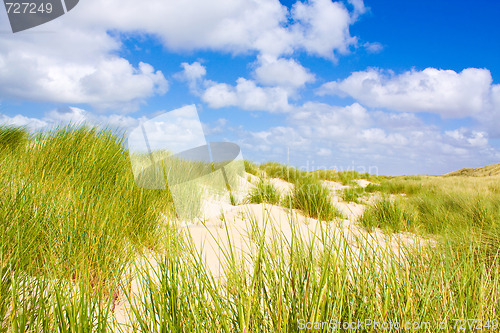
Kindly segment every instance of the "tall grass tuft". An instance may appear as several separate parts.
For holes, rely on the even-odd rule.
[[[352,187],[344,188],[340,194],[340,196],[344,201],[349,202],[359,203],[359,199],[364,195],[365,189],[359,186],[354,186]]]
[[[342,218],[343,216],[341,212],[333,205],[329,190],[316,179],[310,176],[303,178],[299,181],[295,183],[292,194],[289,200],[293,208],[300,209],[307,215],[314,218],[317,218],[324,221],[330,221],[337,217]]]
[[[260,165],[260,169],[264,171],[268,178],[279,178],[292,183],[295,183],[303,179],[308,177],[308,172],[291,167],[275,162],[268,162]]]
[[[93,279],[98,280],[109,276],[134,245],[156,246],[160,212],[167,211],[170,204],[164,197],[165,192],[140,189],[135,185],[128,158],[122,146],[122,138],[109,131],[83,127],[78,128],[66,127],[37,135],[31,146],[18,154],[16,158],[0,158],[0,239],[0,251],[3,259],[12,262],[16,269],[22,269],[31,274],[52,274],[56,271],[67,277],[79,276],[82,267],[88,267]]]
[[[381,184],[369,184],[366,188],[366,192],[374,192],[379,191],[388,194],[405,194],[410,195],[417,194],[423,190],[421,182],[415,181],[409,181],[401,179],[391,179],[383,181]]]
[[[348,185],[355,186],[356,184],[353,180],[364,179],[374,181],[379,181],[380,177],[375,175],[371,175],[365,172],[361,173],[355,170],[336,171],[334,170],[317,170],[309,173],[319,179],[338,182],[342,183],[344,185]]]
[[[387,331],[411,331],[436,332],[436,322],[447,321],[448,328],[464,324],[452,320],[472,317],[488,325],[487,331],[497,331],[500,327],[498,319],[500,308],[498,298],[500,294],[499,265],[487,265],[479,245],[471,240],[462,248],[456,248],[452,239],[445,239],[433,248],[423,243],[409,244],[402,243],[398,254],[390,248],[368,243],[361,235],[356,252],[351,252],[347,235],[326,229],[319,230],[315,241],[304,241],[297,232],[292,232],[291,239],[287,239],[277,230],[271,228],[267,236],[264,231],[254,239],[255,250],[245,256],[249,269],[242,268],[243,259],[229,249],[223,254],[225,273],[221,279],[214,278],[203,266],[202,256],[182,239],[173,238],[169,241],[171,252],[138,269],[142,281],[139,299],[132,300],[131,325],[138,330],[152,332],[177,331],[253,332],[343,331],[352,324],[352,332],[383,331],[382,323],[400,324]],[[366,324],[357,327],[358,321]],[[295,225],[290,221],[293,230]]]
[[[245,170],[246,172],[251,174],[255,176],[259,176],[259,166],[256,164],[248,160],[244,160],[244,164]]]
[[[251,191],[246,199],[247,202],[252,203],[261,203],[280,204],[281,196],[279,192],[272,184],[265,180],[261,180]]]
[[[7,149],[11,150],[15,150],[21,146],[26,143],[29,137],[29,131],[22,127],[12,127],[4,126],[0,125],[0,150],[4,150]]]
[[[369,230],[376,228],[382,228],[392,232],[409,231],[415,231],[414,229],[416,224],[414,216],[404,208],[400,201],[387,198],[382,198],[371,206],[367,207],[363,214],[359,220],[361,224]]]
[[[379,185],[368,185],[366,189],[369,192],[381,191],[382,193],[399,194],[405,195],[395,197],[395,204],[404,208],[404,212],[412,216],[411,220],[413,227],[409,229],[426,234],[442,234],[453,233],[457,231],[468,232],[474,228],[480,231],[492,228],[500,219],[500,198],[495,191],[497,182],[496,178],[470,178],[442,177],[406,177],[398,177],[384,181]],[[379,227],[387,226],[391,230],[394,219],[384,219],[382,212],[378,219]],[[384,198],[383,203],[379,208],[383,211],[391,205]],[[374,211],[372,206],[367,212]]]

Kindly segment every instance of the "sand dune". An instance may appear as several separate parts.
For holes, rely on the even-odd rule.
[[[240,187],[234,190],[233,194],[241,204],[236,206],[230,205],[229,194],[210,198],[203,203],[203,216],[195,221],[173,221],[181,230],[198,252],[209,272],[217,279],[224,282],[224,268],[230,251],[242,262],[251,262],[245,259],[258,247],[254,241],[257,233],[265,233],[267,242],[272,242],[272,238],[281,235],[285,243],[291,240],[294,233],[307,243],[315,242],[315,251],[321,251],[325,234],[329,242],[336,242],[340,248],[349,247],[349,251],[338,251],[349,254],[351,262],[356,262],[361,242],[368,244],[373,250],[373,256],[383,257],[389,250],[404,259],[404,252],[400,249],[424,243],[432,244],[432,240],[427,240],[410,233],[386,234],[377,229],[371,232],[366,231],[356,221],[362,214],[366,205],[345,202],[336,194],[343,189],[349,187],[332,181],[322,181],[330,189],[332,202],[348,218],[331,221],[321,221],[305,216],[301,211],[268,204],[243,203],[246,196],[259,179],[246,173],[240,180]],[[127,323],[127,311],[130,302],[123,295],[116,301],[115,316],[120,324]],[[271,179],[270,182],[283,194],[289,194],[293,189],[293,185],[281,179]],[[139,259],[139,265],[153,271],[158,268],[153,254]],[[140,283],[135,276],[129,283],[131,295],[139,296],[141,292]],[[361,186],[366,186],[371,183],[365,180],[357,182]],[[245,269],[250,273],[253,268],[248,265]]]

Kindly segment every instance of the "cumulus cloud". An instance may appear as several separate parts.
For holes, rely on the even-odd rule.
[[[215,0],[210,2],[198,0],[175,1],[151,0],[146,3],[130,0],[112,0],[104,2],[92,0],[79,4],[79,16],[80,24],[90,25],[105,28],[112,27],[121,31],[130,32],[142,31],[151,34],[157,35],[168,49],[181,51],[186,50],[207,49],[239,53],[255,50],[259,40],[268,32],[278,32],[282,28],[281,23],[286,21],[287,9],[277,1],[259,0]]]
[[[198,80],[202,78],[206,75],[206,68],[198,62],[195,62],[191,64],[185,63],[180,64],[183,68],[182,76],[186,79],[191,81]]]
[[[489,112],[483,112],[480,119],[478,119],[484,129],[492,136],[496,138],[500,138],[500,125],[499,127],[500,121],[500,84],[496,84],[491,86],[491,103]]]
[[[191,64],[184,62],[180,66],[184,69],[174,76],[178,79],[187,82],[189,86],[190,91],[196,95],[200,94],[199,87],[201,82],[203,82],[203,79],[206,74],[206,68],[199,62],[194,62]]]
[[[441,70],[433,68],[427,68],[422,71],[413,70],[397,75],[393,72],[376,69],[352,73],[347,79],[325,83],[318,91],[319,95],[332,94],[343,96],[350,96],[357,100],[364,105],[372,107],[382,107],[392,110],[408,112],[426,112],[437,113],[444,117],[459,118],[470,116],[475,117],[482,117],[489,113],[494,113],[500,115],[499,104],[495,101],[498,85],[492,85],[492,77],[488,69],[468,68],[459,73],[452,70]]]
[[[45,119],[44,117],[45,122],[50,123],[69,124],[78,125],[84,123],[88,118],[88,112],[82,109],[75,107],[66,107],[68,108],[63,108],[52,110],[46,114]]]
[[[424,122],[411,113],[401,113],[377,111],[370,111],[357,103],[343,107],[314,102],[310,102],[296,108],[287,115],[287,126],[276,126],[263,131],[245,133],[246,150],[260,152],[263,160],[276,159],[279,153],[281,160],[285,160],[287,147],[292,147],[291,153],[296,165],[309,166],[315,162],[327,167],[352,168],[352,163],[363,168],[357,171],[368,171],[371,166],[383,174],[401,174],[402,170],[406,173],[427,173],[440,174],[454,170],[462,166],[478,166],[489,163],[496,163],[500,157],[500,153],[489,144],[489,136],[486,132],[462,128],[447,131],[443,131],[438,127]]]
[[[70,107],[63,107],[46,112],[41,118],[27,117],[22,115],[8,116],[4,114],[0,114],[0,124],[14,126],[23,126],[36,131],[41,130],[50,129],[56,126],[73,125],[79,125],[88,124],[88,125],[127,131],[137,126],[141,120],[145,120],[145,118],[135,118],[130,116],[126,116],[122,114],[95,114],[86,110],[76,107],[68,106]]]
[[[291,12],[277,0],[214,0],[209,2],[200,0],[173,1],[151,0],[146,3],[129,0],[110,0],[105,2],[89,0],[79,5],[78,24],[107,28],[112,28],[130,32],[142,31],[159,36],[167,47],[174,50],[208,49],[238,53],[251,51],[278,56],[300,50],[322,57],[333,58],[335,52],[344,52],[356,41],[349,33],[349,28],[359,13],[364,12],[363,0],[351,0],[354,8],[352,13],[340,1],[322,0],[313,0],[295,3]]]
[[[255,71],[255,75],[257,82],[265,85],[278,86],[288,89],[292,92],[296,89],[303,87],[306,83],[315,82],[315,75],[311,73],[299,63],[292,59],[277,58],[270,56],[260,56],[258,59],[258,65]]]
[[[33,54],[21,56],[15,56],[24,51],[17,49],[12,49],[0,54],[0,98],[13,98],[44,102],[69,103],[87,103],[99,108],[115,108],[130,111],[136,108],[143,100],[156,94],[164,94],[168,88],[168,84],[161,71],[154,71],[153,67],[142,62],[136,69],[128,61],[122,58],[112,57],[106,58],[92,64],[79,63],[47,57],[40,54]]]
[[[306,3],[300,2],[296,2],[292,9],[291,15],[296,24],[292,25],[291,29],[294,36],[295,44],[297,48],[301,48],[310,54],[317,55],[326,58],[335,59],[335,52],[344,53],[348,52],[349,46],[356,44],[357,40],[355,37],[351,37],[348,30],[351,23],[353,23],[353,18],[349,12],[341,2],[333,2],[329,0],[313,0]],[[356,1],[356,8],[360,8],[360,1]]]
[[[458,148],[484,148],[488,146],[488,136],[486,132],[470,130],[463,128],[442,133],[438,127],[426,124],[412,114],[399,114],[392,112],[369,111],[364,107],[357,103],[343,107],[313,102],[308,102],[289,115],[289,123],[302,135],[321,140],[325,140],[334,142],[350,149],[367,145],[381,145],[393,149],[397,147],[407,150],[415,149],[420,150],[433,142],[437,145],[435,149],[439,149],[440,144],[452,145]]]
[[[220,83],[205,79],[207,69],[197,61],[191,64],[182,63],[183,71],[176,74],[177,78],[187,82],[192,93],[200,95],[203,101],[213,108],[236,107],[246,110],[255,111],[282,112],[290,111],[292,107],[289,103],[289,97],[293,95],[299,87],[303,87],[306,83],[315,81],[315,76],[293,59],[276,58],[272,56],[259,56],[254,74],[256,81],[243,78],[239,78],[234,86],[224,83]]]
[[[488,146],[488,133],[480,131],[476,131],[464,128],[454,130],[450,131],[445,131],[445,135],[453,139],[453,142],[460,146],[467,147],[475,147],[480,148]]]
[[[356,14],[361,14],[365,13],[368,9],[365,6],[363,0],[348,0],[348,1],[354,8]]]
[[[70,103],[87,103],[99,108],[113,108],[128,111],[134,110],[145,99],[156,94],[164,94],[168,88],[168,84],[161,71],[154,71],[153,67],[142,62],[136,69],[128,61],[122,58],[111,57],[103,59],[94,64],[80,63],[52,58],[37,53],[20,55],[21,51],[14,48],[4,52],[0,52],[0,97],[20,99],[43,102]]]
[[[0,114],[0,125],[12,126],[17,127],[25,127],[32,130],[36,130],[44,127],[48,125],[48,123],[40,119],[27,117],[22,115],[16,115],[12,117],[2,114]]]
[[[79,79],[81,86],[76,88],[80,88],[83,93],[83,100],[79,102],[88,101],[92,104],[97,103],[118,103],[126,101],[134,101],[143,98],[150,97],[155,94],[164,94],[168,89],[168,85],[161,71],[155,71],[151,65],[140,62],[138,68],[133,68],[127,60],[123,59],[112,59],[101,62],[95,71]]]
[[[99,108],[117,110],[125,112],[134,110],[150,96],[164,94],[168,89],[168,83],[163,74],[148,64],[133,65],[120,55],[122,34],[148,34],[157,37],[168,49],[177,51],[206,49],[232,53],[256,53],[276,60],[262,63],[256,77],[267,85],[285,85],[289,87],[299,87],[313,80],[313,76],[294,60],[281,58],[302,50],[316,56],[334,59],[337,53],[344,53],[356,42],[356,38],[350,36],[349,27],[364,7],[362,0],[352,0],[353,10],[349,11],[342,2],[327,0],[312,0],[305,2],[297,2],[290,11],[277,0],[215,0],[210,2],[199,0],[174,1],[154,0],[143,2],[128,0],[113,0],[105,1],[89,0],[80,3],[76,9],[55,20],[20,34],[1,34],[0,39],[0,98],[11,98],[37,101],[76,104],[87,103]],[[203,74],[203,66],[197,63],[183,65],[192,90],[196,92],[196,83]],[[291,70],[284,79],[274,79],[263,73],[264,68],[280,73],[287,69]],[[279,104],[284,101],[284,95],[279,91],[268,90],[264,94],[278,94],[280,98]],[[1,20],[0,29],[9,30],[7,20]],[[248,101],[243,103],[248,108],[259,108]],[[260,89],[252,89],[255,94]]]
[[[213,108],[218,108],[234,106],[245,110],[256,111],[285,112],[289,111],[291,107],[288,102],[288,94],[286,90],[280,87],[258,87],[254,81],[240,78],[236,82],[236,86],[232,86],[224,83],[212,83],[204,92],[201,99]]]
[[[373,120],[366,109],[358,103],[343,107],[339,106],[332,106],[327,104],[312,102],[308,102],[298,108],[290,115],[289,120],[292,123],[299,129],[301,133],[319,138],[336,139],[342,140],[346,139],[349,140],[352,135],[357,135],[360,128],[364,128],[373,124]]]
[[[69,125],[67,124],[75,125],[88,124],[94,126],[98,126],[106,128],[112,128],[120,130],[128,130],[137,126],[141,120],[145,120],[145,118],[137,118],[120,114],[96,114],[80,108],[70,106],[68,107],[63,107],[47,112],[42,119],[48,126],[61,125]]]
[[[44,33],[37,33],[43,26],[36,28],[32,31],[16,34],[1,34],[0,39],[0,99],[10,98],[44,102],[69,103],[87,103],[99,108],[112,108],[122,111],[132,111],[146,99],[156,94],[164,94],[168,89],[168,83],[161,72],[156,70],[151,65],[141,62],[136,68],[127,60],[114,54],[120,47],[120,42],[109,35],[106,31],[88,27],[80,27],[64,19],[68,14],[47,24],[43,29],[49,29]]]

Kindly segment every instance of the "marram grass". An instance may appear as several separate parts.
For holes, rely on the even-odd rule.
[[[0,153],[0,221],[1,253],[4,260],[17,268],[33,274],[51,274],[55,272],[65,276],[78,276],[81,267],[89,267],[96,280],[109,275],[130,250],[129,245],[155,246],[159,224],[159,213],[165,211],[170,203],[166,200],[164,191],[144,190],[135,186],[128,158],[117,136],[108,131],[85,128],[60,128],[47,133],[37,134],[28,145],[19,145],[14,152]]]
[[[260,180],[252,190],[251,190],[246,199],[247,203],[262,203],[279,204],[281,199],[280,193],[273,185],[273,184],[266,180]]]
[[[322,183],[312,176],[306,176],[298,180],[294,185],[293,192],[285,202],[290,204],[292,208],[298,209],[304,212],[308,216],[324,221],[331,221],[337,218],[342,218],[343,216],[341,212],[333,205],[330,192]]]
[[[246,260],[250,270],[243,269],[237,256],[229,251],[224,254],[227,271],[225,280],[214,279],[203,267],[201,258],[189,241],[179,242],[176,236],[169,241],[171,253],[156,256],[154,264],[137,267],[142,283],[142,296],[134,301],[131,325],[136,331],[161,332],[264,332],[349,331],[341,326],[359,321],[364,322],[410,324],[410,332],[436,332],[437,322],[448,321],[448,331],[455,331],[452,319],[473,318],[492,325],[500,310],[499,299],[500,293],[498,255],[486,262],[480,243],[472,241],[457,250],[451,239],[445,239],[432,248],[427,243],[402,245],[400,254],[380,245],[368,246],[360,235],[357,252],[352,252],[351,243],[342,230],[334,239],[335,232],[324,228],[314,242],[308,243],[294,233],[291,239],[285,239],[277,230],[265,241],[265,235],[254,238],[255,249]],[[372,324],[348,330],[356,332],[384,332]],[[419,329],[411,329],[414,322],[420,324]]]
[[[295,190],[285,203],[326,221],[318,225],[318,237],[308,242],[300,237],[294,221],[290,218],[292,237],[287,239],[277,230],[270,228],[271,236],[253,226],[253,250],[247,257],[244,265],[236,253],[227,250],[222,257],[227,274],[221,279],[214,278],[204,265],[200,254],[180,230],[168,221],[175,213],[167,191],[141,189],[135,186],[128,156],[120,136],[105,130],[69,127],[35,135],[21,129],[0,128],[0,332],[106,332],[110,331],[159,332],[308,332],[348,331],[339,327],[358,320],[385,323],[420,323],[420,328],[407,330],[411,332],[437,332],[436,323],[447,320],[447,331],[456,331],[453,320],[474,319],[490,325],[482,331],[497,331],[500,312],[499,218],[498,179],[449,177],[395,179],[404,185],[380,187],[398,193],[373,212],[373,226],[387,227],[391,217],[412,216],[414,225],[395,224],[394,231],[414,230],[418,233],[433,235],[435,242],[400,243],[401,250],[396,252],[380,244],[367,243],[370,234],[361,234],[355,242],[329,221],[331,217],[329,194],[323,187],[306,192],[307,185],[318,184],[320,177],[290,170],[280,165],[267,166],[268,170],[286,171],[287,178],[295,182]],[[130,299],[129,326],[118,326],[114,312],[119,289]],[[127,276],[134,269],[143,292],[137,298],[131,297]],[[382,332],[373,325],[349,330],[355,332]],[[154,253],[149,266],[135,263],[149,257],[142,253]]]

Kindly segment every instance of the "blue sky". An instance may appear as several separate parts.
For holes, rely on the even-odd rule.
[[[129,0],[82,0],[71,12],[47,24],[12,35],[5,10],[0,10],[0,123],[27,127],[38,130],[60,124],[85,122],[130,131],[142,120],[187,105],[196,105],[208,139],[236,142],[241,146],[244,157],[257,162],[274,161],[287,162],[302,169],[335,168],[340,170],[351,169],[389,175],[412,174],[440,174],[466,167],[476,167],[500,162],[500,9],[499,1],[399,1],[361,0],[339,1],[323,0],[297,1],[251,0],[177,1],[151,0],[146,3]]]

